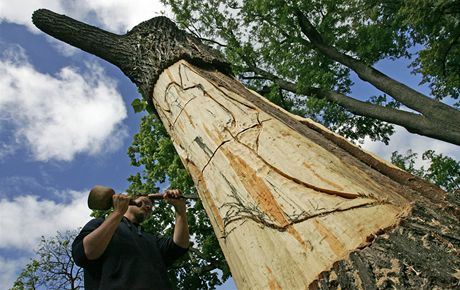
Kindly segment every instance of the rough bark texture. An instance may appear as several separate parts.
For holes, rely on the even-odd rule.
[[[104,59],[120,68],[138,87],[144,97],[151,96],[153,87],[160,73],[166,68],[181,59],[185,59],[195,64],[205,67],[212,66],[230,74],[230,66],[219,52],[204,45],[197,39],[181,30],[167,17],[160,16],[141,23],[124,35],[117,35],[86,24],[63,15],[44,9],[36,10],[32,17],[33,22],[38,28],[56,38]]]
[[[224,60],[176,28],[168,19],[158,18],[143,23],[124,36],[117,36],[42,9],[34,14],[34,23],[52,35],[102,57],[117,65],[137,84],[144,95],[153,97],[153,102],[184,164],[193,178],[238,287],[242,289],[390,289],[446,289],[459,287],[460,249],[459,203],[458,198],[448,196],[438,188],[408,174],[362,150],[312,121],[294,116],[247,89],[223,72],[229,72]],[[213,63],[220,71],[212,70]]]
[[[366,248],[352,252],[347,259],[336,262],[331,270],[321,273],[316,281],[310,284],[310,289],[447,289],[458,289],[460,276],[459,247],[460,235],[458,208],[458,203],[445,207],[424,201],[418,201],[413,204],[410,214],[401,220],[398,226],[378,237]],[[452,213],[457,210],[457,214]]]

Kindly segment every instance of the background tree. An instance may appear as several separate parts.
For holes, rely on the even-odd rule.
[[[35,252],[36,258],[32,259],[24,268],[10,290],[39,289],[55,290],[70,289],[74,290],[79,289],[83,289],[83,270],[74,264],[71,253],[71,244],[73,240],[78,233],[78,230],[68,231],[63,233],[57,232],[56,236],[49,238],[42,237],[37,249]]]
[[[417,168],[415,165],[419,155],[410,150],[403,154],[396,151],[392,153],[391,160],[392,163],[416,176],[418,176],[437,185],[448,192],[455,193],[455,191],[460,198],[460,162],[442,154],[437,154],[432,150],[425,151],[422,155],[422,160],[428,162],[429,162],[428,167],[422,166]]]
[[[388,123],[400,125],[411,132],[439,139],[460,145],[460,114],[458,107],[460,54],[458,1],[452,0],[436,1],[422,1],[418,0],[400,1],[358,0],[348,1],[326,0],[290,1],[278,0],[220,1],[164,0],[172,7],[178,22],[192,33],[223,51],[233,65],[239,78],[280,105],[303,116],[310,117],[343,135],[352,139],[361,139],[365,136],[386,142],[394,130]],[[434,99],[416,91],[376,70],[373,66],[382,59],[406,57],[412,60],[412,72],[422,73],[424,83],[429,83]],[[364,81],[382,91],[381,95],[372,96],[363,101],[366,96],[353,96],[351,90],[352,81],[350,77],[352,70]],[[401,105],[406,108],[398,109]]]

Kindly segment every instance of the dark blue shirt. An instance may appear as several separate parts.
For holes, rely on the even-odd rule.
[[[167,267],[171,265],[174,261],[186,252],[187,250],[176,245],[171,238],[167,238],[157,235],[153,235],[142,231],[141,227],[131,223],[125,217],[119,225],[103,255],[99,258],[95,260],[88,260],[84,252],[83,243],[83,238],[101,225],[104,220],[103,218],[97,218],[90,221],[85,225],[72,244],[72,253],[75,263],[79,266],[84,268],[84,282],[86,290],[122,290],[130,289],[134,290],[171,289],[167,276]]]

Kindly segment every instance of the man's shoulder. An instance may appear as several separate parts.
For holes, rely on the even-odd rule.
[[[105,218],[101,217],[97,217],[99,218],[94,218],[88,221],[84,227],[82,228],[85,229],[89,229],[93,228],[93,229],[98,227],[104,222]]]
[[[159,233],[155,232],[149,232],[145,231],[144,230],[143,235],[151,241],[157,244],[161,243],[165,240],[166,240],[170,238],[164,236]]]
[[[88,223],[100,223],[104,222],[105,218],[106,217],[99,217],[91,219]]]

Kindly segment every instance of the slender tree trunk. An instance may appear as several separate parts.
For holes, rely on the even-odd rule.
[[[162,17],[162,21],[150,20],[143,30],[142,23],[125,36],[116,36],[113,40],[128,39],[117,46],[132,63],[125,59],[122,69],[140,88],[145,97],[151,98],[157,112],[169,133],[176,149],[194,181],[237,285],[241,289],[385,289],[389,288],[408,289],[458,288],[460,276],[460,232],[458,199],[364,151],[312,121],[292,115],[244,87],[227,73],[225,63],[216,55],[200,59],[199,55],[206,55],[207,50]],[[61,16],[42,10],[34,14],[34,22],[52,35],[54,29],[50,19]],[[80,35],[72,40],[75,46],[84,41],[88,35]],[[103,56],[96,45],[87,51]],[[172,51],[157,50],[155,44]],[[115,54],[104,59],[118,59]],[[210,64],[220,68],[215,71]],[[158,44],[157,38],[166,43]]]

